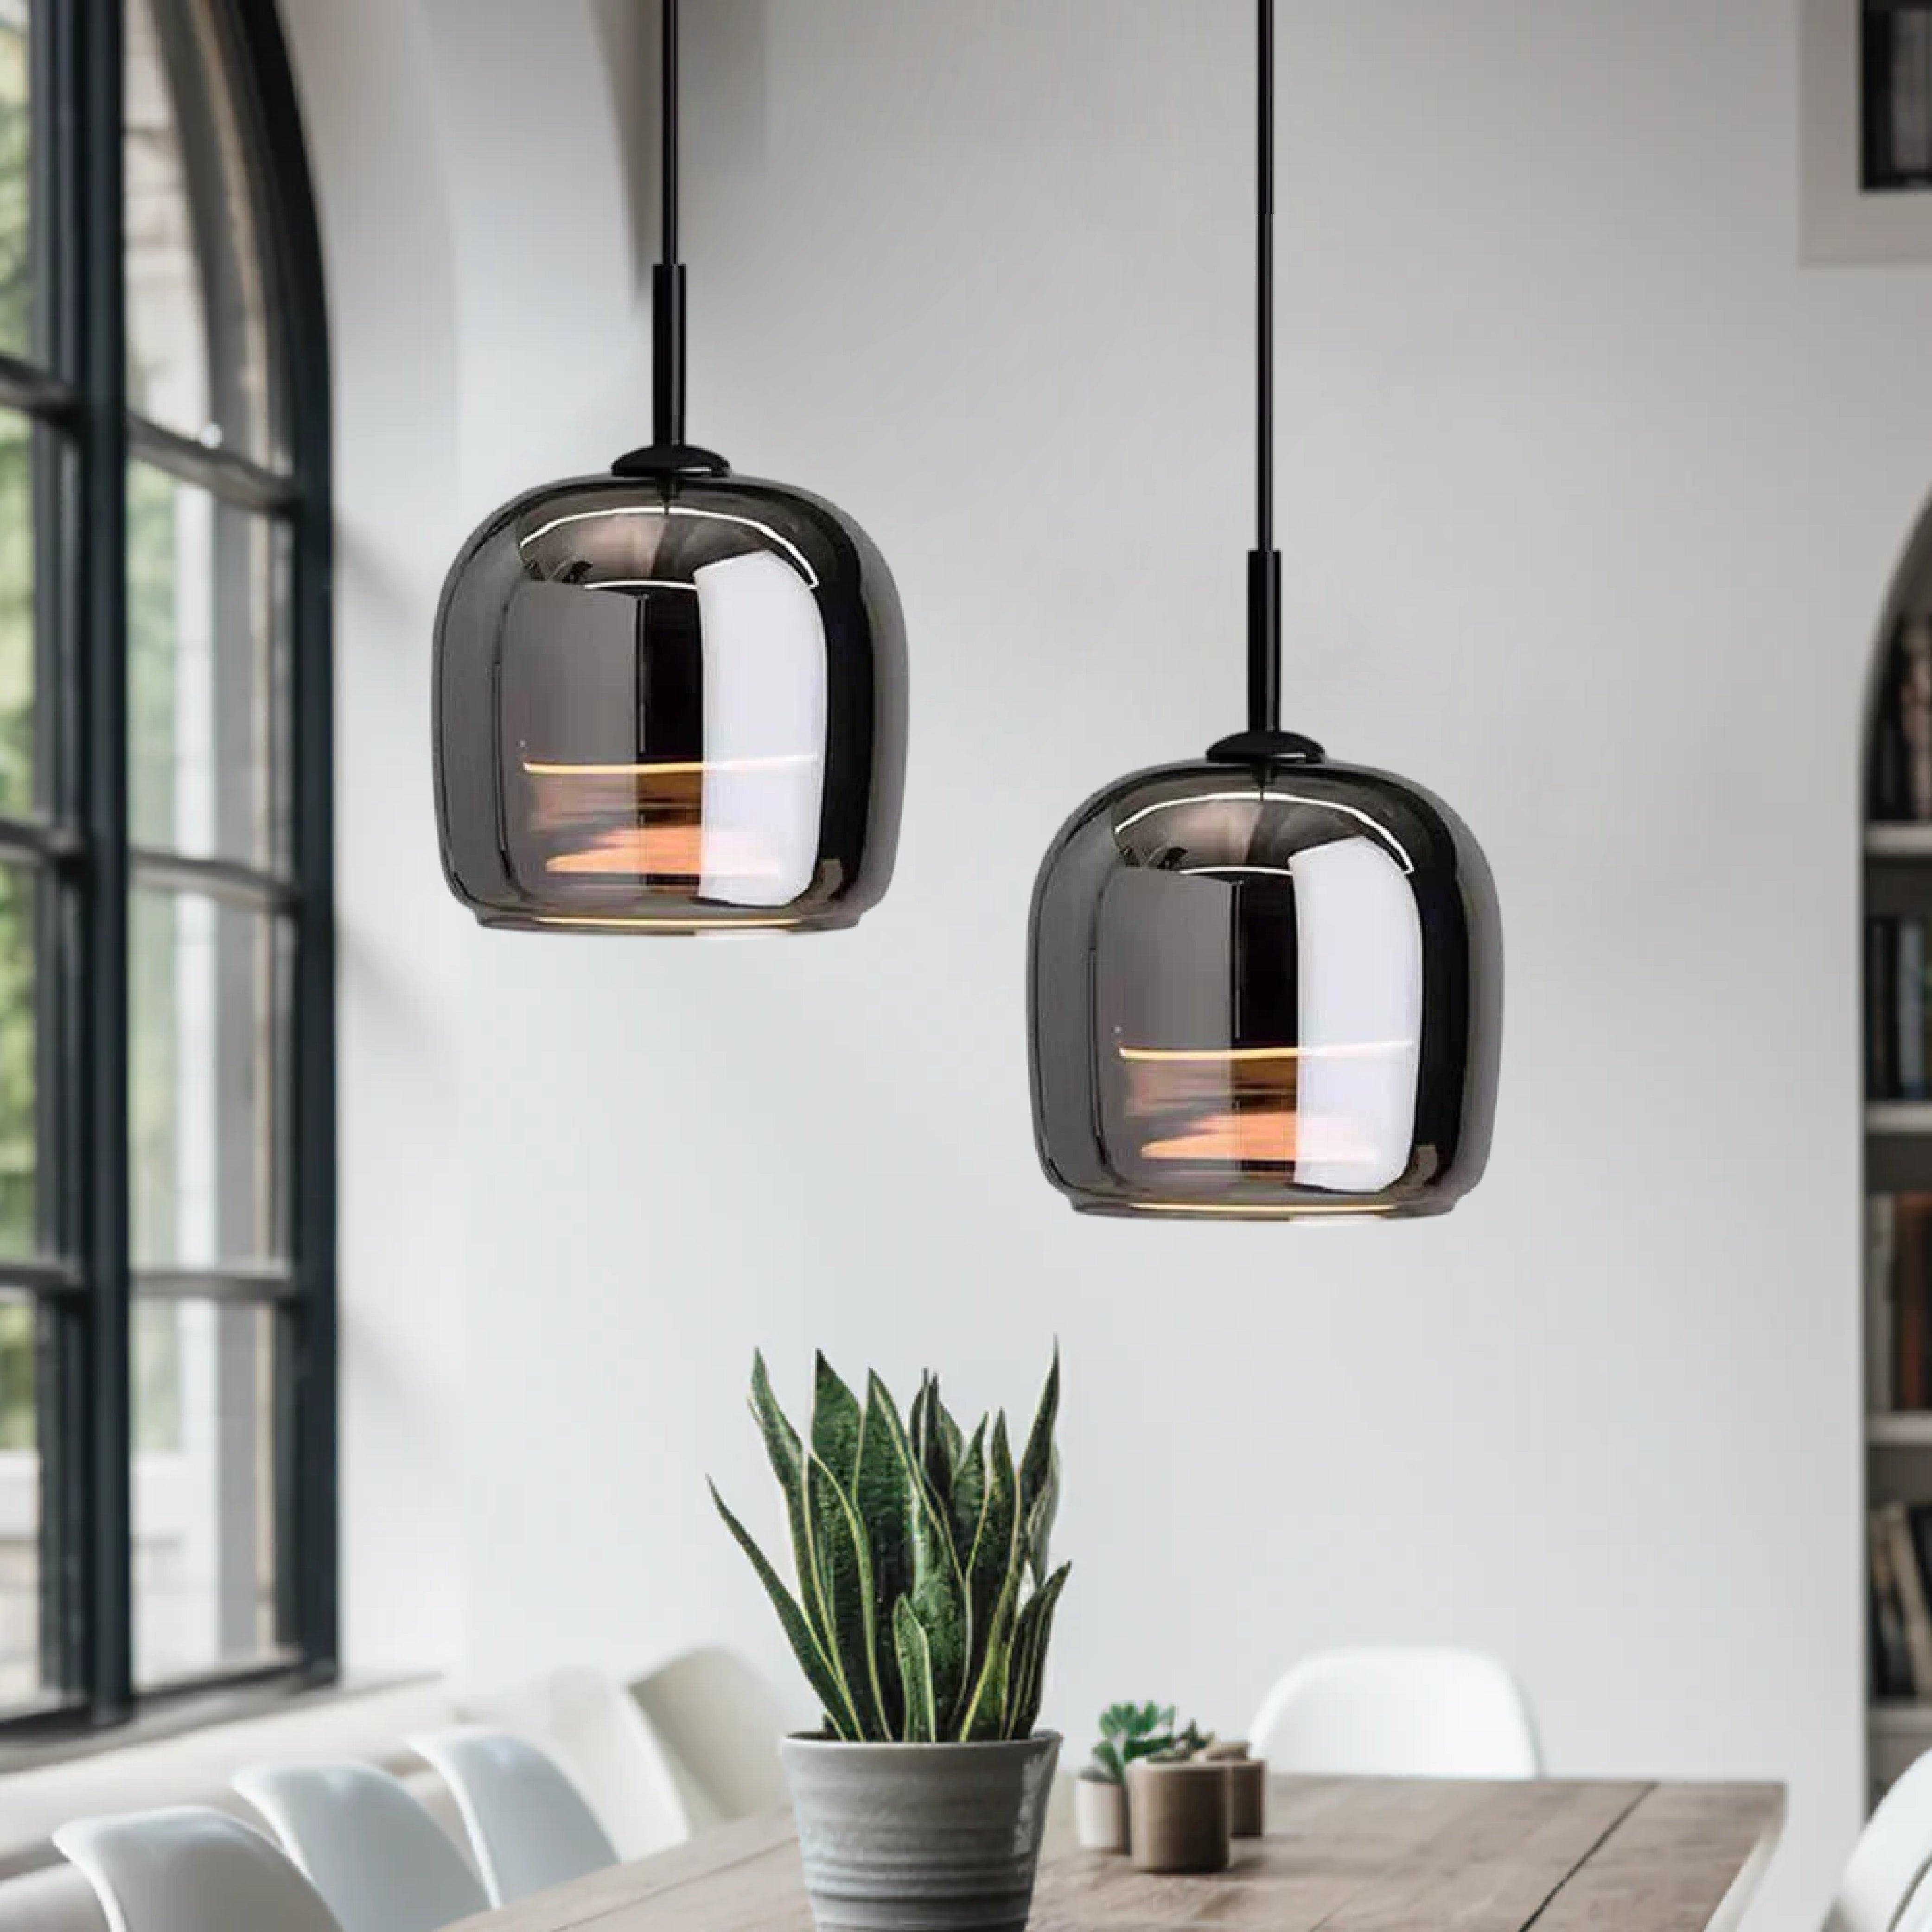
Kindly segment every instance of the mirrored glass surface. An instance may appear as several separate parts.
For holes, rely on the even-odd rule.
[[[771,484],[686,478],[665,483],[594,478],[523,499],[486,524],[460,560],[444,594],[437,638],[437,800],[446,868],[452,886],[486,923],[586,932],[806,929],[850,924],[884,892],[896,846],[904,758],[904,640],[896,595],[881,559],[856,526],[818,499]]]
[[[1031,958],[1035,1125],[1048,1174],[1082,1207],[1118,1213],[1439,1213],[1474,1182],[1486,1153],[1500,1010],[1500,932],[1487,871],[1467,830],[1426,793],[1384,775],[1312,763],[1268,769],[1208,766],[1145,772],[1103,793],[1076,815],[1049,855],[1035,894]]]

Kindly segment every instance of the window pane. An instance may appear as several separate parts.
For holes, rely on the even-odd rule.
[[[266,302],[254,206],[232,100],[224,80],[220,40],[206,0],[130,0],[126,9],[125,141],[124,154],[129,398],[136,413],[213,446],[226,446],[266,463],[275,460],[268,393]]]
[[[30,99],[31,8],[28,0],[0,0],[0,350],[23,358],[32,356],[37,345],[36,298],[33,269],[32,176],[34,158]]]
[[[130,836],[136,846],[231,860],[273,870],[282,856],[284,821],[274,748],[280,710],[280,681],[275,674],[280,548],[273,524],[142,464],[131,465],[129,492],[129,783]]]
[[[286,932],[273,916],[198,895],[137,888],[133,896],[130,938],[130,1123],[134,1264],[137,1268],[195,1268],[257,1262],[281,1251],[280,1077],[286,1007]]]
[[[29,1302],[0,1300],[0,1712],[38,1700],[44,1682],[40,1647],[40,1476],[36,1405],[36,1310]]]
[[[133,1327],[135,1675],[142,1685],[264,1659],[277,1652],[274,1402],[277,1316],[265,1306],[185,1300],[136,1302]]]
[[[36,448],[40,434],[25,416],[0,410],[0,816],[28,817],[35,810],[36,513]],[[0,181],[0,201],[4,201],[4,182]]]
[[[0,866],[0,1255],[32,1254],[40,1246],[37,1213],[37,1055],[35,946],[35,886],[32,875],[17,868]]]

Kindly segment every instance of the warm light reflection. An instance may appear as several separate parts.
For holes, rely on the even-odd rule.
[[[777,873],[757,838],[740,832],[692,824],[611,828],[586,844],[555,855],[545,860],[546,872],[560,875],[601,875],[673,880],[687,886],[707,873],[741,881],[776,878]]]
[[[1137,1213],[1163,1214],[1205,1218],[1253,1218],[1288,1219],[1319,1217],[1362,1218],[1399,1212],[1399,1203],[1306,1203],[1280,1205],[1167,1202],[1137,1201],[1127,1204]]]
[[[800,918],[748,918],[693,919],[687,917],[649,918],[576,916],[540,914],[535,922],[547,927],[611,932],[649,931],[674,935],[727,932],[752,932],[792,931],[801,928],[807,922]]]
[[[1363,1057],[1408,1052],[1415,1045],[1412,1041],[1394,1040],[1342,1043],[1317,1046],[1280,1046],[1209,1049],[1172,1049],[1120,1046],[1117,1050],[1123,1061],[1146,1064],[1192,1063],[1234,1064],[1316,1058]]]
[[[1302,1106],[1303,1063],[1349,1052],[1400,1052],[1402,1046],[1368,1042],[1362,1048],[1278,1047],[1196,1050],[1122,1048],[1126,1118],[1136,1125],[1140,1158],[1151,1162],[1286,1169],[1314,1161],[1346,1170],[1358,1170],[1377,1157],[1358,1120],[1325,1108],[1311,1112]]]
[[[522,770],[532,778],[562,779],[629,778],[647,779],[662,777],[701,776],[706,773],[793,770],[819,764],[821,755],[812,752],[698,760],[616,763],[562,763],[524,760]]]
[[[1278,1110],[1229,1112],[1202,1116],[1188,1122],[1172,1137],[1144,1142],[1141,1153],[1148,1160],[1248,1166],[1292,1166],[1298,1158],[1298,1119],[1292,1106]]]
[[[530,830],[548,849],[542,862],[545,872],[556,876],[663,881],[666,890],[688,890],[702,881],[728,882],[734,891],[780,880],[784,874],[769,842],[757,826],[722,823],[706,813],[705,782],[714,767],[703,762],[655,765],[569,765],[525,761],[533,794]]]

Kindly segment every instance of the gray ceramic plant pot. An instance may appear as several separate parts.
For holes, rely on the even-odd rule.
[[[1024,1741],[976,1744],[852,1744],[803,1736],[785,1738],[780,1751],[792,1798],[807,1890],[817,1925],[825,1932],[1016,1932],[1029,1915],[1060,1736],[1045,1732]]]

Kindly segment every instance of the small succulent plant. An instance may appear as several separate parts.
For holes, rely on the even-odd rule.
[[[1082,1776],[1096,1782],[1124,1784],[1128,1764],[1142,1757],[1162,1762],[1183,1762],[1204,1751],[1214,1741],[1211,1734],[1203,1735],[1193,1722],[1177,1732],[1174,1707],[1147,1704],[1119,1703],[1108,1708],[1100,1718],[1101,1738]]]
[[[862,1405],[820,1354],[808,1440],[802,1440],[773,1396],[762,1355],[754,1360],[750,1403],[785,1502],[797,1591],[790,1590],[712,1486],[713,1502],[764,1584],[832,1736],[849,1742],[987,1742],[1030,1736],[1038,1715],[1053,1616],[1070,1566],[1048,1572],[1048,1543],[1058,1504],[1060,1471],[1052,1438],[1060,1393],[1058,1352],[1019,1461],[1013,1460],[1004,1412],[967,1436],[941,1401],[937,1378],[927,1374],[904,1416],[878,1375],[869,1376]]]

